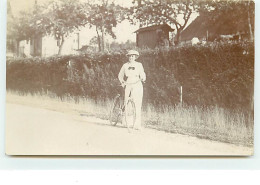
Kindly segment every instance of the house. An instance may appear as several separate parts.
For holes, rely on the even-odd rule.
[[[181,43],[186,42],[192,42],[190,41],[194,38],[198,38],[200,40],[208,40],[211,35],[209,37],[209,27],[207,27],[205,21],[206,23],[207,18],[203,16],[199,16],[191,23],[190,23],[188,27],[181,32],[180,41]],[[210,33],[212,33],[211,31]]]
[[[186,29],[181,32],[180,41],[182,43],[191,43],[192,38],[197,38],[201,41],[210,41],[229,40],[243,40],[247,39],[248,35],[243,25],[239,24],[232,24],[227,20],[219,19],[215,20],[214,24],[211,24],[209,18],[205,15],[201,14],[203,15],[198,16],[190,25],[186,27]]]
[[[137,47],[141,48],[144,47],[153,48],[151,49],[161,46],[169,46],[169,32],[175,31],[169,25],[165,24],[160,24],[162,25],[155,25],[138,29],[133,33],[136,33],[136,43]]]
[[[13,48],[12,54],[8,54],[9,51],[11,47],[7,47],[7,54],[9,55],[23,57],[33,57],[37,56],[42,57],[46,57],[54,55],[57,55],[59,50],[60,42],[55,39],[54,36],[42,35],[31,35],[29,39],[27,40],[22,40],[18,42],[12,38],[8,39],[7,40],[7,46],[11,45]],[[85,28],[83,28],[79,31],[77,30],[75,31],[65,38],[65,41],[63,46],[61,55],[77,54],[79,49],[84,45],[85,45],[90,36]],[[7,22],[9,22],[17,16],[13,15],[11,9],[11,5],[14,5],[12,1],[8,1],[8,7],[7,5],[8,13],[8,18]],[[37,0],[35,0],[34,6],[34,10],[38,5],[37,4]]]
[[[42,57],[46,57],[54,55],[57,55],[59,50],[59,46],[60,42],[55,39],[54,37],[50,36],[45,36],[37,35],[39,36],[34,36],[27,41],[25,40],[19,42],[19,56],[29,57],[33,57],[37,56]],[[75,32],[71,34],[65,39],[61,55],[77,54],[79,50],[84,43],[80,42],[79,37],[80,39],[80,33],[76,32]]]

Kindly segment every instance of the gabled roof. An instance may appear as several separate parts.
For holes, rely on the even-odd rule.
[[[214,24],[210,24],[210,21],[207,16],[203,15],[199,15],[185,30],[182,31],[180,40],[185,41],[190,40],[195,37],[201,38],[206,37],[208,31],[209,36],[225,35],[232,34],[236,34],[239,30],[239,32],[243,32],[245,29],[243,25],[241,24],[234,24],[228,20],[220,19],[215,20]]]
[[[195,37],[196,37],[200,38],[205,37],[206,33],[208,29],[207,25],[206,24],[207,20],[206,17],[202,16],[198,16],[193,22],[181,32],[181,40],[190,40]]]
[[[174,29],[173,29],[167,24],[162,24],[160,25],[154,25],[147,27],[141,28],[135,31],[134,33],[141,32],[150,31],[160,29],[165,29],[169,31],[174,31]]]

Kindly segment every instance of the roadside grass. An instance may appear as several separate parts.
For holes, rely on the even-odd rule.
[[[254,126],[253,113],[244,113],[238,110],[234,110],[230,111],[216,106],[212,107],[201,108],[196,106],[182,106],[178,105],[174,107],[165,107],[155,108],[149,105],[147,109],[143,114],[144,120],[145,118],[146,127],[154,128],[159,130],[163,130],[167,132],[183,134],[193,136],[200,138],[207,139],[229,143],[246,146],[253,146],[254,130]]]
[[[23,93],[16,91],[8,90],[6,94],[6,101],[10,103],[17,103],[25,105],[34,106],[51,110],[68,113],[74,113],[79,114],[83,116],[94,116],[105,119],[108,119],[109,112],[112,101],[95,101],[84,97],[76,98],[69,95],[63,96],[62,99],[53,93],[32,93],[34,94],[28,93]]]
[[[203,108],[195,106],[177,105],[175,107],[165,106],[156,107],[148,104],[143,110],[142,116],[144,127],[165,131],[171,133],[175,133],[193,136],[200,138],[246,146],[253,146],[254,131],[253,114],[252,112],[245,113],[238,110],[227,110],[216,106],[214,107],[203,107]],[[98,101],[91,100],[83,97],[78,98],[67,95],[60,99],[54,94],[50,93],[46,94],[42,93],[26,94],[8,90],[7,93],[7,102],[13,103],[17,103],[46,108],[52,110],[72,113],[83,116],[94,116],[103,119],[108,119],[110,108],[112,104],[112,101],[108,99],[103,101],[98,100]]]

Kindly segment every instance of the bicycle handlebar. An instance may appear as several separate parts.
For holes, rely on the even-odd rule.
[[[137,83],[141,81],[141,82],[145,83],[146,82],[140,79],[138,81],[131,83],[127,82],[121,83],[121,86],[124,87],[127,85],[132,85]]]

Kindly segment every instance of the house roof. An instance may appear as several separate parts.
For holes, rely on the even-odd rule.
[[[134,32],[134,33],[141,32],[150,31],[160,29],[165,29],[169,31],[174,31],[174,29],[173,29],[167,24],[162,24],[160,25],[154,25],[142,28],[139,29]]]
[[[190,40],[195,37],[201,38],[206,37],[208,31],[209,36],[225,35],[232,34],[236,34],[238,31],[243,32],[245,28],[243,28],[243,26],[239,24],[232,24],[230,21],[222,19],[219,19],[214,22],[214,24],[210,24],[210,21],[207,16],[201,15],[200,15],[184,30],[182,31],[180,40],[185,41]]]
[[[204,17],[200,16],[196,18],[186,29],[181,32],[181,40],[190,40],[195,37],[201,38],[205,36],[206,34],[207,29],[205,25],[204,26],[205,21]]]

